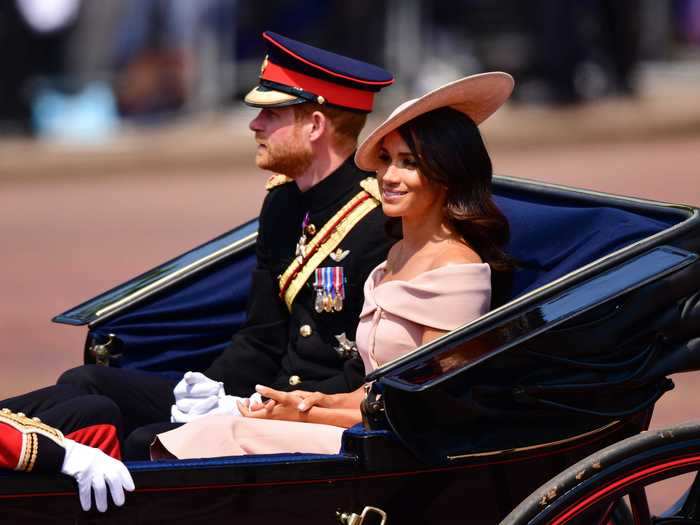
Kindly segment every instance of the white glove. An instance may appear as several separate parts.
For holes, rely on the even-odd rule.
[[[65,455],[61,472],[75,478],[78,484],[80,501],[84,512],[91,509],[91,492],[94,492],[95,504],[98,511],[105,512],[108,506],[107,489],[109,489],[115,505],[122,506],[125,501],[124,490],[133,491],[135,487],[133,480],[126,466],[121,462],[107,455],[99,449],[87,446],[68,439],[64,439]]]
[[[237,416],[241,415],[237,405],[238,402],[250,405],[258,404],[262,404],[262,397],[256,392],[248,398],[226,395],[220,397],[212,396],[201,400],[197,403],[191,406],[190,410],[186,412],[179,408],[179,402],[171,406],[171,422],[182,423],[186,423],[202,417],[206,415],[219,414],[227,414]]]
[[[217,397],[221,397],[225,394],[224,391],[223,383],[212,380],[201,373],[188,371],[184,375],[181,381],[175,387],[173,391],[176,403],[175,403],[182,412],[188,413],[195,407],[212,396]],[[200,408],[199,413],[203,412]]]
[[[171,421],[181,423],[190,421],[208,413],[217,407],[220,399],[225,395],[223,383],[211,380],[202,373],[189,371],[184,374],[182,379],[175,387],[173,392],[175,399],[175,403],[171,408]]]

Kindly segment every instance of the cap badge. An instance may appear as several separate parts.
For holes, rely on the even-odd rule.
[[[268,55],[266,55],[261,65],[260,74],[262,76],[269,63],[269,60]]]

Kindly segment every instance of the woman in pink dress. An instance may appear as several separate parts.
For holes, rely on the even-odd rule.
[[[377,172],[383,210],[389,218],[388,231],[399,238],[384,262],[372,271],[364,286],[365,301],[356,333],[357,347],[367,372],[408,353],[423,344],[476,319],[489,310],[492,299],[511,266],[502,248],[508,239],[508,222],[492,201],[491,190],[492,165],[477,126],[500,107],[512,92],[513,78],[504,73],[487,73],[460,79],[399,106],[360,146],[354,159],[360,168]],[[324,394],[317,392],[281,392],[260,385],[255,389],[268,400],[260,406],[239,406],[242,416],[212,415],[159,435],[152,449],[152,457],[194,458],[287,452],[336,454],[340,450],[342,431],[361,421],[360,405],[364,397],[364,388],[345,394]]]

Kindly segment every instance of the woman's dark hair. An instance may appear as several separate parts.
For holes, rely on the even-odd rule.
[[[492,164],[478,128],[467,115],[451,108],[441,108],[423,114],[398,128],[398,132],[414,156],[420,173],[429,180],[446,187],[445,215],[450,224],[491,268],[493,285],[492,302],[495,307],[503,303],[510,292],[510,284],[514,261],[503,251],[510,234],[508,220],[493,201],[491,189],[492,181]],[[400,219],[396,218],[387,225],[390,234],[400,228]]]

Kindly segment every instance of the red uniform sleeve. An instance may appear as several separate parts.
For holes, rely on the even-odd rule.
[[[22,450],[23,440],[23,436],[21,432],[5,423],[0,422],[0,468],[15,470],[18,466]]]
[[[66,451],[62,445],[63,437],[59,431],[35,419],[31,419],[21,414],[15,414],[5,409],[0,412],[0,468],[26,472],[55,472],[60,470]]]

